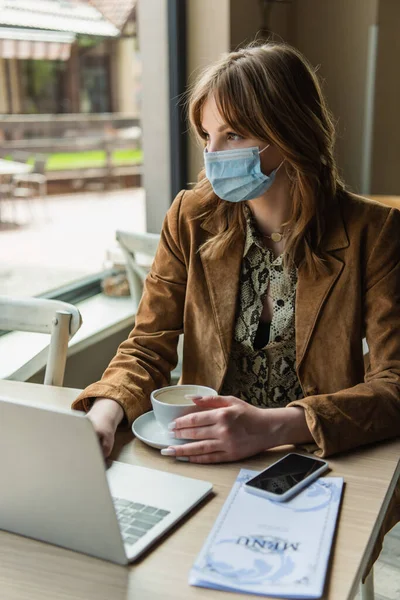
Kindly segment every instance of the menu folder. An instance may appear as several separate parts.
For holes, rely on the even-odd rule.
[[[343,487],[343,479],[338,477],[321,477],[287,502],[276,502],[245,492],[244,483],[256,475],[256,471],[242,469],[189,575],[189,584],[208,588],[284,598],[313,599],[322,597]]]

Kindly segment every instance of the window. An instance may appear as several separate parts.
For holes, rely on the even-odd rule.
[[[82,113],[102,113],[111,111],[110,78],[110,60],[108,56],[83,57],[81,64],[81,102],[80,107]]]
[[[53,114],[67,112],[66,89],[65,91],[64,80],[66,69],[65,63],[61,61],[39,60],[19,60],[20,72],[20,77],[22,108],[22,113],[31,114]]]
[[[116,229],[145,230],[145,208],[141,177],[142,159],[140,117],[140,77],[141,69],[133,10],[136,0],[124,0],[115,12],[120,20],[125,14],[126,22],[119,21],[120,31],[99,12],[95,21],[85,20],[88,9],[83,2],[62,5],[62,11],[72,10],[76,19],[79,4],[83,6],[81,29],[87,28],[87,33],[74,32],[68,53],[60,53],[51,41],[47,51],[46,41],[40,41],[41,56],[63,55],[64,60],[34,59],[39,47],[30,44],[31,31],[28,26],[23,49],[25,57],[21,59],[17,45],[12,59],[0,60],[0,83],[4,66],[6,86],[4,102],[0,88],[0,108],[5,101],[10,113],[0,125],[0,158],[10,160],[0,172],[0,253],[5,259],[0,267],[0,293],[18,295],[56,295],[59,288],[87,287],[120,258],[115,238]],[[91,34],[91,29],[103,21],[105,35]],[[53,27],[63,29],[61,17],[53,18]],[[46,185],[39,185],[43,174],[46,178]],[[0,16],[0,51],[2,25]],[[56,12],[59,8],[58,2],[54,2]],[[35,12],[34,6],[28,12]]]
[[[4,140],[0,152],[0,158],[10,158],[17,170],[31,170],[35,176],[30,183],[28,172],[13,191],[12,171],[0,175],[3,192],[0,202],[0,251],[7,259],[0,268],[0,293],[28,295],[57,295],[57,289],[79,287],[120,259],[115,239],[115,229],[146,231],[146,215],[154,213],[153,207],[146,206],[141,180],[143,158],[141,136],[142,70],[136,31],[136,0],[121,0],[116,10],[113,3],[91,0],[90,7],[102,6],[97,19],[81,25],[85,33],[75,31],[67,51],[57,52],[58,60],[35,60],[34,56],[6,60],[8,101],[3,99],[0,85],[0,105],[8,106],[9,115],[0,125],[0,139]],[[165,94],[165,113],[155,115],[164,122],[161,134],[157,123],[152,134],[154,145],[158,150],[157,168],[170,173],[174,185],[169,189],[166,175],[162,209],[157,206],[157,219],[164,214],[175,187],[181,189],[181,172],[186,159],[182,152],[182,131],[187,128],[173,101],[169,104]],[[158,10],[153,19],[146,18],[150,42],[146,47],[146,60],[151,61],[154,49],[163,58],[162,97],[168,84],[175,100],[183,90],[176,84],[186,79],[176,75],[172,86],[171,72],[178,68],[178,62],[170,57],[185,52],[175,44],[168,50],[165,37],[151,34],[157,19],[159,31],[168,26],[171,35],[171,25]],[[48,194],[34,184],[44,164]],[[168,2],[167,7],[173,22],[184,3]],[[62,11],[79,10],[79,5],[89,4],[84,0],[74,3],[62,3]],[[172,166],[168,146],[173,139],[175,162]],[[102,26],[103,34],[89,32],[90,28]],[[184,27],[184,14],[181,10],[179,27]],[[118,19],[119,33],[114,30]],[[170,117],[170,127],[164,126]],[[59,20],[53,18],[54,28]]]

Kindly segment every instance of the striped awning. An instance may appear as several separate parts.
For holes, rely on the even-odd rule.
[[[54,30],[92,36],[107,37],[117,37],[120,33],[116,26],[103,17],[101,12],[85,1],[79,0],[60,2],[49,0],[0,0],[0,26],[30,29]]]
[[[133,13],[137,3],[137,0],[90,0],[92,5],[96,7],[103,15],[106,19],[112,23],[122,32],[128,19]]]
[[[69,59],[71,50],[71,45],[75,40],[75,35],[70,33],[63,33],[55,31],[43,31],[30,29],[6,28],[0,27],[0,58],[11,59],[62,60],[64,61]]]

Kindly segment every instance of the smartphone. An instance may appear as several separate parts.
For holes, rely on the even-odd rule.
[[[289,499],[296,494],[329,469],[328,463],[324,460],[295,453],[290,453],[271,465],[266,469],[250,480],[244,485],[244,489],[249,492],[279,502],[283,502]]]

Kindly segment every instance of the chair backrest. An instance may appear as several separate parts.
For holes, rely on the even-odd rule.
[[[34,162],[33,171],[35,173],[44,175],[46,171],[47,159],[47,157],[40,155],[36,157]]]
[[[28,152],[22,151],[13,151],[12,154],[12,160],[23,163],[26,163],[29,157],[30,156]]]
[[[21,331],[51,334],[50,341],[44,383],[50,385],[62,386],[67,355],[68,342],[81,326],[82,320],[79,310],[74,306],[64,302],[48,299],[4,296],[0,296],[0,330],[11,331]]]
[[[160,234],[130,232],[118,230],[115,234],[123,253],[126,261],[127,273],[131,296],[133,300],[136,312],[139,305],[143,290],[143,284],[156,252],[160,238]],[[178,343],[178,364],[171,374],[171,380],[174,385],[180,380],[182,369],[183,345],[183,335],[180,335]],[[141,260],[138,264],[138,255],[142,258],[147,258],[147,262]],[[142,263],[145,262],[145,267]]]
[[[130,232],[118,230],[116,233],[116,238],[121,248],[126,261],[127,269],[127,274],[131,296],[136,310],[138,306],[143,292],[143,284],[157,249],[160,238],[160,234]],[[138,257],[147,258],[147,261],[143,260],[138,260]]]

